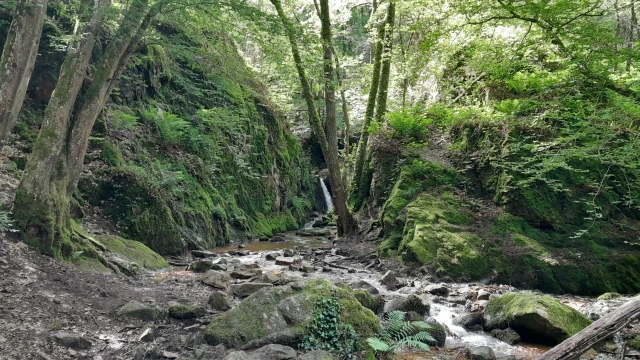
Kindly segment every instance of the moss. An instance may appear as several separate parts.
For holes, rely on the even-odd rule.
[[[618,298],[622,296],[621,294],[614,292],[609,292],[603,294],[596,299],[599,301],[605,301]]]
[[[384,309],[385,301],[381,296],[375,296],[371,295],[368,291],[364,290],[356,290],[353,294],[355,298],[359,301],[361,305],[377,314],[381,313]]]
[[[169,266],[165,259],[143,244],[137,241],[129,240],[117,236],[109,235],[96,236],[96,239],[110,251],[118,254],[128,260],[137,264],[142,267],[152,270],[162,269]]]
[[[627,346],[631,349],[633,350],[640,351],[640,335],[638,336],[637,336],[633,339],[627,342]]]
[[[81,257],[73,261],[73,264],[85,270],[93,272],[102,273],[109,273],[113,272],[98,260],[94,258],[87,257],[81,256]]]

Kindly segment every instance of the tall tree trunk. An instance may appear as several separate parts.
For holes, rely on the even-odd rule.
[[[334,193],[343,187],[338,168],[338,172],[336,181],[335,168],[330,164],[334,163],[333,154],[335,154],[337,165],[337,145],[334,152],[330,151],[324,126],[321,121],[317,110],[315,106],[314,99],[309,80],[304,69],[296,39],[296,34],[292,24],[285,14],[281,4],[280,0],[270,0],[274,6],[286,32],[291,48],[292,54],[301,85],[303,97],[307,105],[309,117],[312,129],[317,137],[329,168],[330,174],[330,179]],[[345,203],[339,204],[334,196],[334,204],[338,218],[338,227],[341,234],[351,232],[355,227],[355,223]]]
[[[631,16],[630,23],[629,38],[627,47],[630,52],[632,51],[634,42],[638,39],[636,35],[638,30],[637,28],[638,26],[638,21],[635,6],[635,0],[631,0],[630,7]],[[626,71],[629,72],[631,68],[633,57],[630,53],[628,59],[626,63]]]
[[[379,26],[378,31],[378,37],[376,47],[374,64],[365,116],[355,159],[355,168],[350,191],[351,192],[350,203],[355,209],[359,209],[363,205],[365,194],[369,190],[364,188],[363,180],[363,171],[367,156],[368,138],[369,136],[368,129],[374,116],[379,89],[383,55],[385,46],[387,42],[385,41],[387,28],[392,25],[395,14],[395,7],[394,3],[390,3],[387,11],[387,15],[384,23]]]
[[[387,107],[388,91],[390,76],[390,69],[392,52],[393,38],[393,31],[395,15],[395,2],[390,2],[388,9],[386,22],[387,28],[385,36],[385,40],[384,49],[382,57],[382,63],[377,96],[376,102],[375,119],[376,122],[382,123]]]
[[[349,138],[350,134],[350,124],[348,110],[348,106],[346,100],[346,96],[345,91],[343,87],[343,83],[342,79],[341,68],[338,56],[336,55],[335,50],[332,45],[332,49],[335,63],[336,71],[336,77],[340,91],[342,105],[342,109],[344,122],[344,132],[343,137],[345,144],[345,155],[348,159],[350,148]]]
[[[6,141],[16,121],[25,98],[28,85],[36,61],[48,0],[19,0],[17,5],[0,60],[0,146]]]
[[[98,30],[104,13],[103,9],[109,5],[110,0],[101,0],[94,3],[94,7],[88,23],[82,27],[73,42],[69,45],[67,55],[63,63],[57,83],[45,112],[43,123],[32,153],[17,191],[14,206],[14,213],[20,228],[24,230],[26,237],[46,253],[51,253],[60,257],[68,256],[74,247],[67,243],[70,224],[69,200],[66,194],[68,176],[67,171],[68,167],[65,157],[61,156],[66,144],[70,116],[82,85],[95,43],[95,34]]]

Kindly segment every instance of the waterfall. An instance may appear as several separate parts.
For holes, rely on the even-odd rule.
[[[331,213],[333,211],[334,207],[332,200],[327,187],[323,178],[320,178],[321,185],[323,192],[327,208],[327,213]]]

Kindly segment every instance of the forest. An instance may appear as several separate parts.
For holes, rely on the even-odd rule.
[[[350,359],[573,359],[596,360],[638,359],[640,351],[640,1],[629,0],[1,0],[0,11],[0,360],[27,359],[335,360]]]

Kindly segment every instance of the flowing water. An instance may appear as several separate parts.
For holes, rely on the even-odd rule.
[[[320,177],[320,181],[324,197],[326,202],[327,208],[327,213],[331,213],[333,211],[334,207],[330,194],[327,187],[324,179]]]

